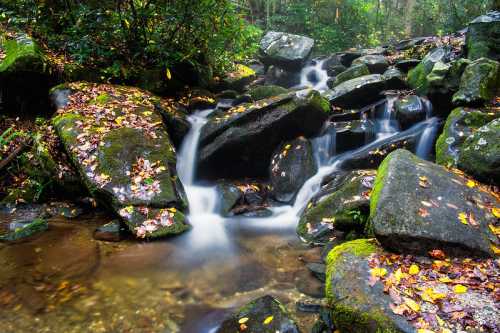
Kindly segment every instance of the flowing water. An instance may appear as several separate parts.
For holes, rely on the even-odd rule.
[[[199,135],[202,128],[213,109],[199,111],[190,116],[191,129],[185,138],[178,155],[178,173],[188,197],[190,212],[188,218],[193,227],[191,231],[171,239],[141,243],[131,238],[118,243],[97,242],[92,237],[92,230],[113,218],[103,213],[89,212],[76,219],[54,218],[49,220],[50,230],[31,240],[8,245],[0,243],[0,332],[32,332],[35,326],[37,332],[161,332],[213,333],[227,311],[261,295],[272,294],[279,298],[298,319],[303,331],[309,331],[314,321],[314,316],[296,311],[295,302],[311,298],[304,293],[321,297],[323,286],[308,273],[301,258],[320,260],[319,250],[305,247],[296,236],[295,229],[300,215],[310,199],[319,191],[324,177],[341,168],[346,158],[360,150],[369,149],[397,134],[399,130],[392,120],[393,98],[389,97],[380,116],[374,119],[378,125],[376,140],[354,151],[335,155],[336,131],[328,131],[313,140],[314,154],[319,167],[317,173],[306,182],[299,192],[293,205],[272,208],[272,216],[264,218],[224,218],[218,214],[219,198],[215,185],[198,182],[195,174]],[[435,118],[430,118],[418,126],[426,126],[416,149],[418,156],[429,157],[439,121]],[[323,90],[326,84],[322,62],[318,61],[303,69],[301,84]],[[27,211],[0,211],[0,220],[10,224],[31,214]]]

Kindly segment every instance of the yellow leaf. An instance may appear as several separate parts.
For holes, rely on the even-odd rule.
[[[420,305],[413,300],[409,298],[405,298],[405,303],[409,308],[415,312],[419,312],[420,310]]]
[[[374,277],[383,277],[387,274],[387,270],[384,268],[376,267],[371,269],[371,275]]]
[[[436,293],[433,288],[426,288],[422,294],[421,297],[423,300],[434,304],[435,300],[442,299],[446,297],[446,294],[442,293]]]
[[[467,292],[467,287],[460,284],[458,284],[454,286],[454,289],[453,289],[456,294],[462,294],[466,292]]]
[[[412,264],[409,269],[409,274],[412,275],[417,275],[419,272],[420,271],[418,266],[414,264]]]
[[[394,273],[394,277],[397,285],[398,284],[399,284],[401,279],[403,276],[403,274],[401,268],[398,268]]]
[[[166,68],[166,76],[169,81],[171,78],[171,73],[169,69],[170,68]]]
[[[494,207],[493,209],[492,207],[492,211],[491,209],[493,215],[497,218],[500,218],[500,208],[496,207]]]
[[[148,116],[152,115],[152,112],[150,111],[145,111],[144,110],[143,115]]]
[[[497,245],[491,244],[491,248],[494,254],[496,255],[500,255],[500,247],[495,246]]]
[[[238,322],[239,324],[243,324],[247,322],[249,319],[248,317],[242,317],[244,318],[240,318]]]
[[[268,316],[263,322],[264,325],[266,325],[270,324],[273,320],[274,317],[272,316]]]
[[[435,333],[434,331],[426,329],[419,329],[418,328],[417,333]]]
[[[130,26],[130,24],[128,20],[126,19],[124,19],[124,23],[127,28],[127,30]]]
[[[459,212],[458,218],[461,223],[466,225],[468,224],[467,219],[467,214],[462,212],[460,214]]]
[[[289,144],[287,144],[284,149],[290,149],[291,147],[291,145]]]
[[[473,188],[478,184],[476,182],[472,180],[468,180],[466,184],[468,187]]]
[[[439,282],[444,283],[449,283],[453,281],[452,279],[451,279],[447,276],[443,277],[441,277],[439,278]]]
[[[492,233],[496,235],[500,235],[500,226],[497,227],[491,224],[489,224],[489,228],[492,232]]]

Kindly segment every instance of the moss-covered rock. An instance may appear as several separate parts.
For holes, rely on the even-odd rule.
[[[221,84],[220,89],[223,90],[231,90],[242,91],[246,85],[253,81],[256,77],[255,71],[250,68],[246,66],[241,64],[237,64],[234,70],[226,73],[220,83]]]
[[[266,85],[262,86],[256,86],[250,89],[247,93],[251,96],[254,101],[258,101],[264,99],[279,95],[284,94],[288,92],[288,90],[282,87],[275,85]]]
[[[485,15],[475,20],[469,24],[466,36],[466,41],[467,57],[472,60],[475,60],[484,57],[496,60],[500,60],[500,21],[497,16],[491,15]]]
[[[436,163],[449,167],[457,167],[458,160],[462,150],[465,140],[481,127],[499,116],[498,114],[486,109],[476,109],[459,107],[453,110],[448,117],[444,126],[444,128],[436,143]]]
[[[426,95],[428,87],[427,77],[433,69],[436,63],[440,62],[445,63],[448,57],[448,51],[444,48],[437,48],[429,52],[416,67],[408,72],[408,83],[412,89],[416,89],[419,94]]]
[[[299,138],[285,143],[278,147],[272,158],[270,166],[270,171],[271,193],[274,198],[280,202],[289,203],[293,201],[296,195],[305,182],[317,172],[317,166],[313,154],[312,145],[310,141],[300,136]]]
[[[363,64],[367,66],[371,74],[380,74],[384,73],[389,66],[389,65],[385,57],[381,55],[365,55],[354,60],[352,64],[352,65]]]
[[[383,251],[373,239],[358,239],[340,245],[332,249],[327,256],[327,268],[326,291],[327,299],[330,305],[332,318],[336,328],[343,332],[391,333],[408,332],[417,332],[404,317],[394,314],[390,308],[391,300],[383,291],[383,285],[377,284],[373,287],[369,285],[370,275],[369,257],[373,254],[381,253]]]
[[[500,78],[500,64],[496,61],[485,58],[480,58],[471,63],[466,67],[461,79],[460,84],[459,91],[454,94],[452,102],[456,105],[481,105],[491,100],[496,94],[499,88]]]
[[[496,119],[479,128],[471,135],[466,138],[463,144],[458,160],[458,168],[475,177],[480,180],[491,183],[496,185],[500,185],[500,119]]]
[[[16,222],[11,225],[11,230],[5,234],[0,235],[0,241],[14,241],[30,237],[40,232],[42,232],[48,229],[48,224],[46,220],[42,219],[36,219],[32,221]]]
[[[349,173],[335,180],[332,184],[328,184],[319,195],[313,198],[302,215],[297,228],[297,232],[300,237],[307,242],[318,244],[323,244],[329,241],[333,236],[334,229],[347,232],[352,231],[362,233],[369,213],[369,202],[370,192],[376,173],[374,170],[357,170]]]
[[[292,92],[249,104],[243,104],[232,108],[227,111],[217,111],[210,115],[209,120],[202,129],[200,137],[200,147],[198,173],[202,178],[216,178],[267,177],[269,162],[274,151],[281,143],[300,136],[311,137],[318,134],[330,112],[330,105],[317,91],[309,91],[305,94],[303,91],[299,93]]]
[[[242,331],[256,333],[274,333],[278,332],[287,333],[299,333],[299,330],[295,322],[288,313],[283,305],[277,300],[269,295],[267,295],[252,301],[241,308],[222,322],[216,333],[233,333]]]
[[[60,87],[52,92],[55,96],[62,89],[69,89],[68,99],[60,99],[57,115],[51,120],[67,152],[90,193],[104,204],[112,208],[121,216],[132,232],[141,237],[157,237],[180,233],[187,229],[182,211],[186,208],[182,186],[178,180],[175,167],[176,163],[175,150],[163,125],[162,118],[155,108],[155,97],[139,89],[119,86],[89,84],[80,82]]]
[[[0,37],[0,47],[5,55],[5,56],[0,62],[0,74],[11,73],[33,72],[38,73],[44,73],[48,70],[46,58],[42,50],[32,38],[25,34],[17,34],[12,38]]]
[[[370,211],[371,229],[379,241],[387,248],[392,250],[424,254],[431,250],[439,248],[450,254],[488,256],[493,256],[492,245],[499,247],[500,241],[488,226],[495,223],[496,219],[492,212],[484,207],[488,205],[498,206],[499,202],[492,194],[476,186],[476,182],[470,181],[460,175],[451,172],[441,166],[420,159],[406,150],[397,150],[388,155],[380,167],[370,201]]]
[[[337,86],[343,82],[356,78],[366,75],[370,75],[370,72],[367,65],[363,63],[361,63],[353,65],[344,71],[335,76],[335,78],[328,83],[329,87],[333,88]]]

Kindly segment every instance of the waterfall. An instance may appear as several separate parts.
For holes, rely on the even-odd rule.
[[[300,84],[295,88],[310,88],[318,91],[323,92],[329,89],[327,83],[329,78],[327,72],[323,67],[324,62],[328,59],[318,59],[316,60],[312,60],[311,63],[303,68],[300,73]]]
[[[430,158],[430,154],[432,150],[435,139],[439,126],[439,122],[438,118],[434,117],[425,121],[427,125],[420,138],[417,145],[415,150],[415,154],[419,157],[427,160]]]
[[[377,138],[384,138],[390,136],[398,131],[398,126],[396,120],[392,119],[392,112],[394,108],[394,104],[397,99],[397,96],[387,96],[386,102],[383,105],[383,109],[380,116],[377,120],[378,128]]]

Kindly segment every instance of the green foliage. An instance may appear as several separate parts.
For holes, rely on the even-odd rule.
[[[23,0],[5,0],[3,17],[11,24],[30,30],[50,48],[71,56],[77,63],[103,68],[102,74],[109,78],[126,78],[132,76],[135,68],[171,68],[181,63],[194,65],[211,66],[220,71],[230,67],[233,61],[243,61],[255,52],[261,32],[257,27],[247,24],[242,15],[229,0],[178,0],[174,1],[160,0],[120,0],[86,1],[69,0],[63,1]]]

